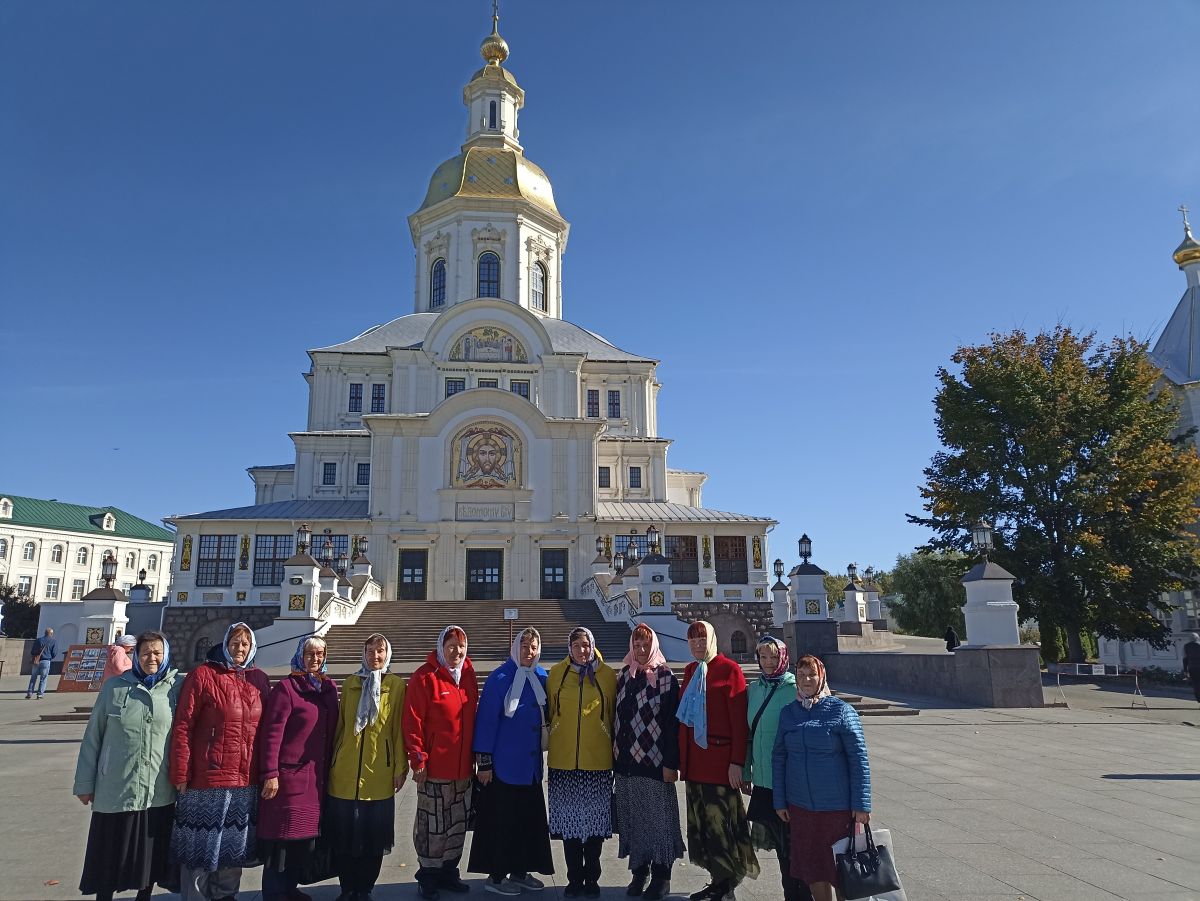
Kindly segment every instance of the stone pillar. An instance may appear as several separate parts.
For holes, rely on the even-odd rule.
[[[1015,577],[996,564],[988,561],[984,561],[975,565],[961,580],[967,592],[964,610],[966,629],[964,647],[997,646],[1019,646],[1018,607],[1012,596],[1012,584]]]
[[[844,590],[844,605],[840,618],[844,622],[856,622],[861,623],[867,621],[867,610],[866,593],[857,582],[848,582]]]
[[[284,580],[280,603],[280,619],[315,619],[319,613],[320,579],[321,569],[315,560],[306,552],[295,555],[284,563]]]
[[[795,606],[794,617],[795,621],[826,620],[831,618],[829,603],[824,584],[825,571],[816,565],[806,562],[790,570],[789,574],[790,592]]]
[[[771,587],[772,601],[772,625],[777,628],[781,628],[791,619],[789,610],[788,587],[780,580]]]
[[[672,609],[672,597],[669,559],[653,550],[638,561],[638,586],[642,612],[647,613],[670,613]]]
[[[698,548],[699,585],[703,597],[698,600],[716,600],[715,593],[717,585],[715,569],[715,539],[712,533],[703,533],[697,536]]]

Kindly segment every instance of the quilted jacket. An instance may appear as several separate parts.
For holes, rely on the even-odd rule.
[[[772,755],[774,806],[778,811],[791,804],[813,811],[871,810],[870,770],[865,742],[858,714],[850,705],[835,697],[826,697],[807,711],[799,701],[793,701],[780,712],[778,731]]]
[[[219,643],[210,652],[206,662],[188,674],[184,682],[176,713],[170,759],[170,778],[173,785],[186,784],[190,788],[235,788],[258,784],[259,776],[257,741],[259,728],[270,686],[267,674],[255,667],[237,670],[225,664]]]

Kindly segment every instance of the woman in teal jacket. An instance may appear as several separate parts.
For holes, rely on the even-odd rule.
[[[161,633],[150,631],[137,636],[133,668],[104,682],[92,711],[79,751],[73,793],[93,809],[80,887],[83,894],[95,894],[99,901],[111,901],[115,892],[137,889],[137,901],[149,901],[155,883],[169,878],[168,858],[176,792],[169,779],[168,750],[174,713],[183,681],[169,662],[169,644]]]
[[[757,849],[777,852],[785,901],[811,901],[811,895],[806,884],[790,873],[789,827],[775,812],[772,785],[772,754],[778,729],[780,712],[796,698],[796,680],[789,668],[789,657],[786,643],[774,636],[764,635],[757,641],[756,654],[760,669],[759,678],[748,686],[747,716],[749,727],[749,746],[743,771],[743,792],[750,795],[747,816],[751,823],[751,840]]]

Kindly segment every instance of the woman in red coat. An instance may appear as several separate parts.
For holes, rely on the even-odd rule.
[[[235,896],[240,886],[242,865],[255,856],[255,823],[258,786],[258,731],[270,685],[265,673],[252,665],[257,647],[252,629],[240,622],[229,627],[221,644],[210,649],[206,662],[187,675],[177,707],[171,742],[170,777],[178,792],[171,846],[172,858],[180,863],[182,901],[207,901]]]
[[[413,838],[420,868],[416,874],[420,896],[431,901],[438,898],[440,889],[458,893],[470,890],[460,878],[458,866],[465,840],[468,804],[474,765],[472,746],[478,695],[478,682],[467,652],[467,637],[463,629],[452,625],[442,630],[435,648],[410,680],[405,697],[401,728],[418,796]]]
[[[688,628],[689,651],[696,660],[685,668],[678,710],[681,778],[685,779],[689,860],[710,872],[710,885],[689,896],[695,901],[733,901],[735,887],[747,877],[756,878],[759,871],[740,794],[748,738],[746,681],[740,666],[717,651],[715,630],[708,622],[697,621]]]

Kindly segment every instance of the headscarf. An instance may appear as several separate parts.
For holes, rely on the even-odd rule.
[[[227,630],[222,640],[221,648],[224,661],[232,669],[243,671],[252,666],[257,649],[256,638],[252,629],[245,622],[234,622]],[[248,632],[250,637],[250,649],[244,663],[239,665],[234,663],[228,651],[228,643],[233,633],[238,629],[242,629]]]
[[[327,646],[325,640],[318,636],[307,636],[300,639],[295,653],[291,659],[291,675],[297,675],[304,676],[312,687],[319,690],[322,682],[327,678],[327,654],[319,670],[315,675],[308,672],[304,660],[304,653],[309,643],[318,643],[323,647]]]
[[[162,639],[163,649],[163,658],[158,669],[153,673],[147,674],[142,669],[139,657],[135,652],[132,661],[132,671],[136,678],[148,689],[152,688],[167,675],[170,661],[170,645],[164,635]]]
[[[661,651],[659,639],[655,631],[645,624],[640,624],[631,632],[629,652],[623,659],[623,664],[628,670],[631,676],[635,675],[642,670],[648,678],[650,672],[667,662],[665,656]],[[633,640],[639,631],[649,631],[651,639],[651,645],[649,657],[644,665],[636,661],[633,645]]]
[[[467,658],[465,652],[463,661],[455,668],[450,667],[444,655],[444,645],[449,634],[455,632],[461,634],[464,644],[467,644],[467,637],[464,629],[456,625],[449,625],[442,630],[438,638],[436,650],[436,656],[438,661],[451,675],[457,686],[460,681],[463,666]]]
[[[505,698],[504,707],[505,716],[511,719],[516,713],[524,687],[527,683],[532,687],[538,706],[544,706],[546,702],[545,691],[536,673],[541,657],[541,637],[537,630],[531,627],[523,630],[515,637],[510,652],[510,659],[516,664],[516,671]],[[538,639],[539,651],[529,666],[522,666],[520,662],[520,646],[522,638],[528,634]]]
[[[707,665],[717,654],[715,629],[705,621],[697,621],[689,627],[689,633],[696,627],[703,628],[706,638],[706,647],[703,659],[699,660],[686,689],[680,699],[676,714],[677,720],[694,729],[694,740],[700,748],[707,749],[707,689],[706,685]]]
[[[373,725],[378,718],[380,706],[381,685],[383,677],[388,671],[392,657],[392,648],[385,636],[377,632],[369,636],[364,643],[362,655],[362,664],[357,672],[362,684],[362,690],[356,714],[354,731],[357,736],[369,725]],[[387,649],[382,669],[372,670],[367,667],[366,654],[368,646],[373,644],[382,639]]]
[[[758,640],[755,653],[765,645],[771,645],[777,650],[779,657],[777,667],[771,672],[762,671],[760,679],[767,682],[780,682],[789,669],[789,655],[786,643],[775,636],[765,635]]]
[[[115,640],[114,644],[121,646],[127,650],[136,647],[137,640],[135,636],[126,632]]]
[[[797,695],[800,702],[806,709],[810,709],[824,698],[832,696],[827,683],[825,666],[821,660],[811,655],[807,655],[797,661],[797,668],[804,666],[810,666],[815,669],[820,680],[817,691],[810,697],[804,696],[799,686],[801,681],[797,678]]]
[[[579,676],[579,685],[583,684],[585,677],[594,685],[596,684],[595,673],[595,668],[598,658],[598,654],[593,633],[585,627],[578,626],[570,632],[568,639],[568,661],[572,671],[577,672]],[[577,664],[571,656],[571,646],[575,640],[583,635],[587,636],[591,649],[591,654],[588,660],[581,664]]]

